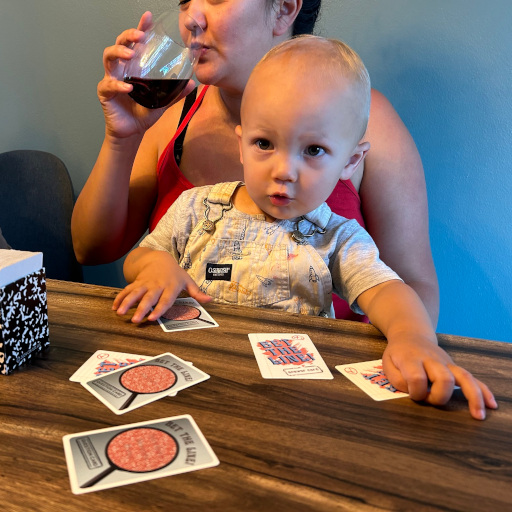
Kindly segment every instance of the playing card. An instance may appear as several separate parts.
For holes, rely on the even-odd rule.
[[[336,366],[335,368],[349,379],[376,401],[405,397],[409,396],[408,394],[400,391],[393,387],[383,372],[382,360],[375,360],[373,361],[361,362]]]
[[[116,414],[123,414],[141,406],[182,390],[209,378],[209,375],[170,353],[164,353],[159,356],[134,364],[129,367],[114,371],[81,384]]]
[[[333,379],[332,374],[307,334],[278,334],[252,333],[248,336],[263,378],[276,379]]]
[[[94,378],[118,369],[123,368],[132,364],[146,360],[149,356],[102,350],[98,350],[71,376],[69,380],[76,382],[88,381]]]
[[[167,332],[215,327],[219,325],[198,302],[192,298],[178,298],[167,312],[162,315],[158,320],[163,330]]]
[[[81,494],[212,467],[220,464],[218,459],[192,417],[188,415],[184,415],[68,435],[62,437],[72,492],[76,494]]]

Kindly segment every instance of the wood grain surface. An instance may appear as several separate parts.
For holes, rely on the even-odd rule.
[[[499,402],[499,410],[489,412],[486,422],[471,420],[465,400],[458,391],[446,407],[436,408],[404,399],[375,402],[333,368],[337,365],[380,358],[386,341],[371,325],[286,314],[277,311],[212,305],[206,307],[220,327],[166,334],[156,322],[136,326],[110,309],[117,289],[48,280],[50,349],[32,364],[0,381],[0,465],[2,506],[5,511],[261,511],[371,511],[400,510],[483,511],[512,510],[512,344],[443,335],[438,338],[453,358],[490,386]],[[78,496],[71,494],[62,441],[63,435],[183,414],[191,414],[221,461],[217,467]],[[78,383],[70,382],[68,377],[97,350],[119,351],[153,356],[170,351],[211,375],[209,380],[121,416],[115,415]],[[305,333],[310,336],[334,375],[334,380],[263,380],[247,337],[250,332]]]

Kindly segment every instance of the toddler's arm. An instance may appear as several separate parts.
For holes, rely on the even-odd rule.
[[[455,384],[459,385],[468,401],[471,415],[477,419],[485,419],[485,407],[498,408],[493,395],[486,385],[475,378],[466,370],[456,365],[446,352],[438,346],[437,338],[429,317],[420,299],[412,289],[400,281],[392,280],[374,287],[362,293],[357,300],[359,306],[365,313],[373,324],[386,336],[388,343],[383,355],[383,368],[387,377],[396,388],[408,392],[412,400],[423,400],[434,405],[443,405],[450,399]]]
[[[148,316],[148,320],[152,321],[156,320],[170,308],[182,290],[186,290],[191,297],[195,298],[198,302],[205,303],[210,301],[211,297],[203,293],[185,270],[180,267],[172,255],[164,251],[159,251],[142,247],[138,247],[128,254],[123,267],[126,280],[130,283],[116,297],[113,304],[113,309],[120,315],[124,315],[137,301],[139,304],[132,318],[132,322],[139,324],[155,305],[154,309]]]

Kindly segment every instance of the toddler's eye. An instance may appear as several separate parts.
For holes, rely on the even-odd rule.
[[[272,145],[269,140],[265,139],[259,139],[255,141],[256,146],[261,150],[266,151],[272,149]]]
[[[319,156],[324,154],[325,150],[321,147],[316,145],[311,145],[306,148],[306,155],[314,157]]]

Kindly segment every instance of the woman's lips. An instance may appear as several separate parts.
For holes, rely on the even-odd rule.
[[[286,206],[290,204],[292,200],[292,199],[286,196],[282,195],[274,194],[276,195],[270,195],[269,198],[271,203],[275,206]]]
[[[207,54],[210,49],[209,47],[205,46],[200,43],[196,45],[192,44],[191,49],[194,55],[198,60],[202,58]]]

